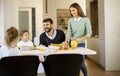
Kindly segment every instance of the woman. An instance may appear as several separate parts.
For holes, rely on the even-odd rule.
[[[91,24],[89,20],[84,14],[80,6],[78,5],[80,4],[74,3],[70,5],[69,10],[72,17],[73,18],[69,19],[67,33],[66,32],[66,37],[65,44],[69,39],[74,37],[78,43],[78,47],[85,47],[85,40],[87,39],[92,35]],[[84,75],[84,76],[88,76],[87,73],[87,69],[85,63],[83,63],[82,67],[82,71]],[[85,59],[85,56],[82,57]]]

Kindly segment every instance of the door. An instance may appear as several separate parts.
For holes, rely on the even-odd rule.
[[[19,30],[28,30],[29,32],[29,37],[31,41],[32,39],[32,8],[19,8]]]

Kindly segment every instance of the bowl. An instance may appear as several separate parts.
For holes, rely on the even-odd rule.
[[[31,47],[29,46],[22,46],[21,45],[20,50],[30,50]]]

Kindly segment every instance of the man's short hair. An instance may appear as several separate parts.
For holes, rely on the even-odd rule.
[[[42,21],[44,22],[50,22],[50,24],[53,24],[53,20],[51,18],[47,18]]]

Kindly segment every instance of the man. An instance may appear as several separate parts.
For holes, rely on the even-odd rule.
[[[45,32],[43,32],[40,36],[40,44],[43,45],[47,46],[51,44],[51,43],[58,44],[63,42],[64,40],[65,42],[65,35],[63,31],[56,29],[54,29],[53,24],[53,20],[51,18],[47,18],[43,20],[43,23]]]

